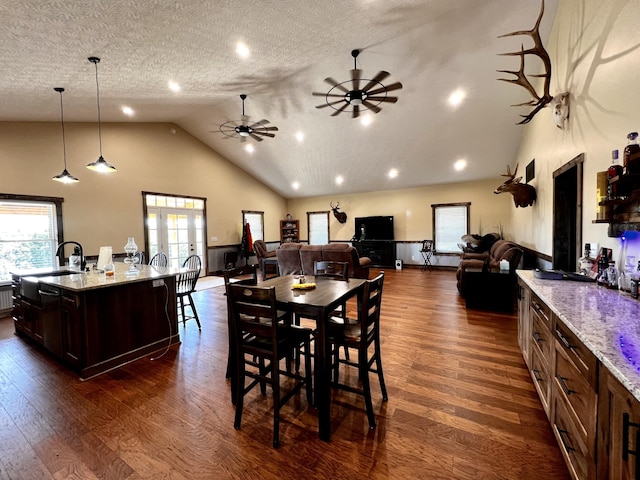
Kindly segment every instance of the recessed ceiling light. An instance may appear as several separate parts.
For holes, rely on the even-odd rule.
[[[300,186],[299,182],[296,181],[292,183],[292,188],[296,190],[298,190]]]
[[[341,185],[344,181],[344,178],[340,175],[336,177],[335,181],[337,185]]]
[[[373,120],[373,116],[370,114],[366,114],[362,116],[360,121],[362,125],[366,127],[367,126],[371,124]]]
[[[255,149],[254,149],[253,145],[249,144],[245,146],[245,150],[250,153],[253,153]]]
[[[304,140],[304,133],[300,131],[298,131],[295,135],[296,138],[299,143],[302,143]]]
[[[465,100],[466,96],[467,95],[465,91],[461,89],[458,89],[453,92],[450,95],[448,99],[448,103],[453,107],[457,107]]]
[[[454,164],[454,169],[457,171],[461,171],[465,169],[467,165],[467,161],[464,159],[458,159]]]
[[[174,92],[179,92],[181,89],[180,85],[177,83],[173,81],[169,81],[168,84],[169,89]]]
[[[126,106],[122,106],[122,111],[125,115],[132,116],[134,115],[134,110],[130,107]]]
[[[398,170],[394,168],[388,172],[389,179],[390,178],[392,179],[397,177],[398,175]]]
[[[249,57],[250,55],[250,51],[247,45],[242,42],[238,42],[236,45],[236,52],[241,58],[245,59]]]

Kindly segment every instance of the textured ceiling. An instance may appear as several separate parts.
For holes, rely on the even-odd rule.
[[[525,110],[509,106],[529,99],[523,88],[496,81],[498,69],[518,69],[518,58],[495,55],[531,44],[527,37],[496,38],[501,34],[534,27],[540,3],[530,0],[350,0],[192,1],[174,2],[155,0],[0,0],[0,121],[59,121],[59,99],[52,87],[65,86],[65,121],[96,121],[95,69],[86,57],[100,56],[99,70],[102,122],[173,122],[286,197],[295,197],[404,188],[489,178],[496,178],[515,157],[523,126],[514,125]],[[358,64],[364,78],[371,78],[382,69],[392,73],[383,83],[403,82],[404,88],[392,93],[400,98],[396,104],[385,103],[367,128],[347,113],[331,118],[332,109],[314,109],[325,100],[310,93],[328,91],[331,86],[322,80],[329,76],[340,82],[348,80],[354,63],[350,51],[361,48]],[[242,112],[240,93],[246,93],[245,113],[253,120],[267,119],[279,129],[275,137],[259,142],[226,137],[219,132],[220,123],[240,119]],[[547,0],[541,33],[547,39],[559,0]],[[467,90],[467,100],[455,110],[445,100],[456,87]],[[234,49],[240,40],[252,51],[249,59],[239,59]],[[469,163],[464,172],[454,172],[452,163],[462,157]],[[170,80],[182,85],[181,93],[172,93],[166,88]],[[136,115],[127,118],[120,109],[124,104],[134,109]],[[106,143],[103,148],[106,159],[118,166]],[[550,113],[543,111],[533,121],[551,121]],[[390,167],[399,170],[396,179],[386,177]],[[243,149],[249,142],[256,148],[252,155]],[[343,185],[335,185],[336,174],[345,177]],[[302,143],[295,138],[298,132],[305,133]]]

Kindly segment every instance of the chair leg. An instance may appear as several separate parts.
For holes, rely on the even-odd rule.
[[[241,365],[237,373],[236,390],[235,397],[236,395],[236,403],[235,401],[236,408],[234,424],[234,428],[237,430],[240,429],[242,417],[243,404],[244,396],[244,390],[245,376],[244,365]]]
[[[311,356],[310,341],[305,341],[305,369],[306,387],[307,401],[310,405],[314,404],[313,400],[312,383],[312,379],[313,377],[311,369]]]
[[[376,367],[382,395],[384,401],[388,401],[388,398],[381,360],[380,345],[379,338],[376,338],[374,342],[374,351]]]
[[[375,416],[373,409],[369,377],[369,372],[367,354],[367,349],[359,349],[359,374],[363,389],[363,393],[365,401],[366,410],[369,423],[370,429],[375,429],[376,425],[375,420]]]
[[[193,314],[198,326],[199,330],[201,330],[201,326],[197,312],[195,306],[195,304],[191,295],[191,293],[188,294],[189,301]]]
[[[271,366],[272,386],[274,401],[274,417],[273,440],[273,447],[278,449],[279,445],[279,423],[280,403],[281,401],[280,394],[279,365],[275,357],[271,362]]]
[[[179,304],[181,314],[181,318],[183,323],[183,327],[186,326],[186,322],[185,311],[184,301],[182,296],[178,296],[177,300]]]
[[[259,371],[261,376],[265,376],[266,372],[265,363],[264,358],[261,357],[259,360]],[[266,395],[266,382],[262,380],[260,382],[260,390],[262,395]]]

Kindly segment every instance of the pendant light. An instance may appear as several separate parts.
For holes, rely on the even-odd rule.
[[[97,104],[98,120],[98,127],[99,141],[100,155],[97,160],[87,165],[87,168],[94,171],[105,173],[115,172],[116,168],[110,164],[103,158],[102,151],[101,128],[100,101],[99,94],[98,71],[98,63],[100,62],[100,58],[96,57],[89,57],[88,60],[95,65],[96,75]]]
[[[66,144],[65,139],[64,120],[63,105],[62,96],[62,92],[64,92],[64,88],[60,87],[57,87],[53,89],[60,94],[61,125],[62,129],[63,156],[64,160],[64,169],[61,174],[54,176],[52,180],[67,184],[79,182],[78,178],[75,177],[68,172],[66,162]]]

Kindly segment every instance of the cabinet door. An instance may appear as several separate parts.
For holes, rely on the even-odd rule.
[[[598,418],[599,445],[598,472],[598,479],[635,480],[640,479],[640,463],[638,459],[640,444],[640,404],[632,394],[625,388],[607,371],[601,378],[600,386],[601,388]]]
[[[61,297],[61,315],[63,346],[63,357],[66,362],[74,367],[80,367],[82,364],[82,326],[81,317],[79,309],[79,300],[77,296],[64,293]]]
[[[525,362],[529,367],[531,362],[530,357],[530,331],[531,327],[530,322],[529,311],[531,292],[529,288],[520,281],[519,280],[518,287],[518,342],[522,352]]]

